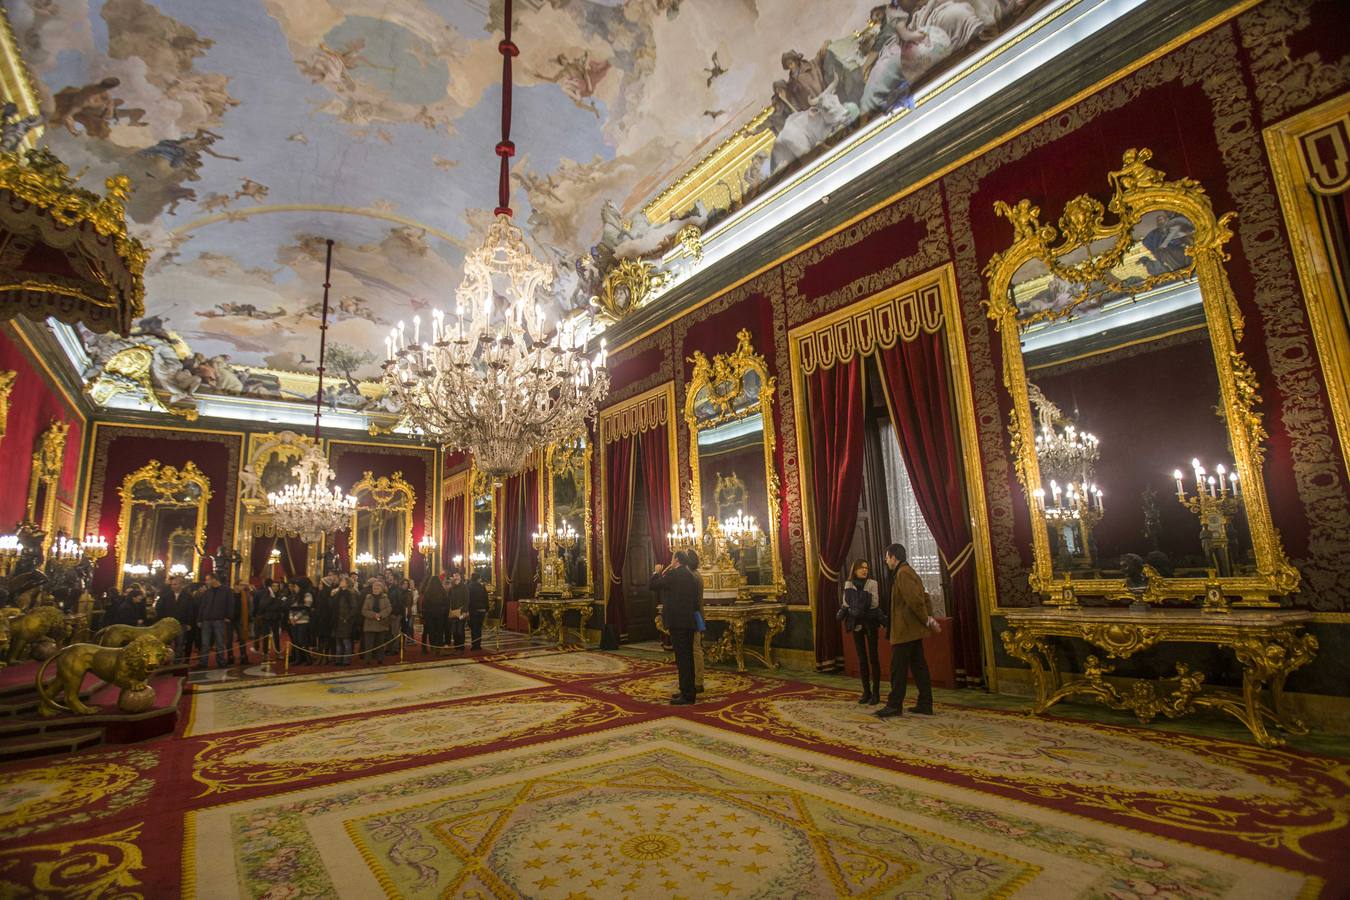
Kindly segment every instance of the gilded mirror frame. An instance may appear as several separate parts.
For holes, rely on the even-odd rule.
[[[43,551],[47,550],[54,541],[58,498],[58,486],[64,465],[66,445],[70,424],[54,419],[51,424],[39,437],[32,457],[26,504],[26,520],[39,526],[44,533]],[[38,495],[43,489],[41,507],[39,510]]]
[[[358,545],[358,525],[360,512],[370,510],[405,513],[405,525],[399,552],[411,562],[413,555],[413,518],[416,500],[415,490],[403,477],[401,471],[389,476],[374,477],[372,471],[365,471],[361,479],[353,485],[349,492],[357,501],[351,517],[350,541],[348,550],[353,569],[356,555],[360,552]]]
[[[171,495],[175,491],[184,489],[188,484],[196,484],[200,489],[196,507],[196,523],[194,548],[204,547],[208,505],[212,497],[209,479],[191,460],[180,470],[173,466],[167,466],[153,459],[144,466],[125,477],[119,491],[121,504],[115,549],[116,588],[121,590],[125,578],[121,567],[126,561],[131,517],[135,502],[133,491],[138,484],[147,483],[158,493]],[[194,572],[200,555],[194,552]]]
[[[1224,269],[1234,212],[1217,217],[1202,186],[1187,177],[1169,182],[1163,172],[1149,167],[1150,149],[1126,150],[1121,167],[1107,176],[1114,192],[1106,207],[1087,194],[1068,201],[1057,226],[1040,222],[1040,209],[1024,198],[1013,207],[999,200],[994,210],[1012,223],[1016,240],[1006,252],[993,255],[985,269],[989,290],[988,313],[1001,335],[1004,383],[1012,398],[1009,429],[1016,475],[1025,492],[1028,510],[1033,510],[1032,487],[1041,485],[1040,467],[1035,452],[1035,424],[1021,344],[1022,326],[1071,313],[1083,297],[1059,311],[1041,311],[1022,324],[1011,291],[1013,277],[1023,265],[1035,259],[1048,265],[1075,250],[1108,240],[1112,248],[1073,265],[1062,277],[1071,283],[1091,283],[1116,267],[1132,242],[1133,228],[1146,214],[1166,210],[1186,215],[1194,229],[1190,267],[1172,274],[1170,280],[1193,277],[1198,281],[1220,388],[1220,408],[1240,482],[1243,486],[1256,574],[1219,577],[1150,577],[1145,600],[1192,600],[1206,596],[1206,586],[1218,582],[1225,596],[1238,596],[1248,605],[1275,605],[1269,598],[1295,592],[1301,576],[1288,560],[1271,518],[1262,473],[1265,438],[1256,375],[1238,348],[1245,325]],[[1032,512],[1033,565],[1029,586],[1056,605],[1075,606],[1077,596],[1103,596],[1114,599],[1132,596],[1123,578],[1055,578],[1048,533]],[[1104,222],[1107,209],[1117,217],[1114,223]]]
[[[555,470],[569,469],[580,472],[583,510],[581,526],[578,530],[578,544],[584,551],[585,584],[571,586],[581,595],[592,594],[594,582],[590,539],[592,523],[591,518],[591,505],[592,489],[591,466],[593,449],[590,441],[583,436],[575,440],[572,445],[552,444],[545,449],[543,473],[545,477],[540,479],[544,497],[543,508],[546,512],[545,522],[550,530],[556,527],[555,502],[553,484]]]
[[[247,462],[240,470],[237,516],[237,551],[242,557],[242,572],[251,572],[253,540],[260,537],[288,536],[278,533],[268,506],[267,489],[263,482],[263,473],[273,453],[288,461],[301,459],[314,445],[312,437],[290,430],[249,435]],[[309,554],[306,567],[312,577],[318,578],[323,563],[322,552]],[[319,546],[326,548],[333,539],[333,535],[325,535]]]
[[[754,351],[749,330],[743,329],[737,333],[737,347],[732,353],[715,355],[711,360],[697,350],[687,360],[693,364],[691,379],[687,385],[684,418],[689,431],[690,507],[692,517],[700,529],[704,526],[699,460],[698,437],[700,431],[759,414],[763,423],[763,449],[766,491],[766,521],[761,524],[770,549],[772,582],[768,584],[747,584],[746,591],[753,595],[781,595],[786,591],[777,528],[781,498],[781,491],[776,464],[776,438],[773,421],[773,400],[777,379],[770,374],[764,357]],[[743,393],[746,378],[751,372],[759,376],[760,386],[754,402],[738,410],[733,408],[733,401]],[[700,420],[696,413],[697,398],[705,387],[714,411],[710,418]],[[713,389],[720,384],[731,384],[732,390],[720,393]]]
[[[474,506],[476,498],[483,497],[487,500],[489,518],[487,555],[490,566],[489,579],[484,585],[491,597],[496,597],[500,561],[497,557],[497,491],[490,476],[471,464],[468,474],[465,508],[465,537],[466,555],[464,573],[466,580],[474,569],[472,558],[476,540],[474,521]]]

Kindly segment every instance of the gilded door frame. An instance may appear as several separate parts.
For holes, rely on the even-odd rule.
[[[799,412],[794,421],[799,464],[798,473],[802,506],[807,585],[813,636],[819,609],[816,584],[820,569],[814,544],[814,513],[810,483],[812,469],[809,437],[805,425],[807,416],[803,346],[825,332],[854,342],[847,347],[849,354],[871,355],[879,345],[878,331],[874,328],[863,338],[859,333],[859,324],[874,325],[878,309],[894,309],[896,330],[903,330],[902,316],[917,313],[922,292],[936,290],[947,354],[962,459],[965,493],[971,522],[980,638],[985,683],[990,691],[998,690],[991,617],[997,609],[993,558],[977,424],[963,325],[953,265],[949,262],[790,330],[788,344],[794,403]]]
[[[1339,310],[1341,302],[1333,270],[1335,264],[1327,253],[1313,180],[1303,148],[1303,138],[1332,127],[1343,119],[1350,119],[1350,94],[1344,94],[1264,129],[1263,135],[1275,180],[1276,188],[1322,371],[1343,456],[1350,469],[1350,393],[1350,330]],[[1342,275],[1350,280],[1350,271]],[[1342,287],[1350,293],[1350,284]]]
[[[600,520],[596,535],[599,539],[602,561],[600,576],[603,583],[604,621],[608,621],[610,587],[614,580],[608,551],[607,530],[609,526],[607,511],[607,474],[606,459],[607,435],[613,431],[615,437],[638,434],[659,424],[666,424],[668,433],[669,474],[672,514],[679,514],[679,469],[677,423],[675,400],[675,381],[671,379],[657,386],[602,410],[597,419],[597,451],[600,458]],[[665,418],[644,425],[634,417],[626,425],[619,417],[630,415],[640,407],[658,397],[662,398]]]

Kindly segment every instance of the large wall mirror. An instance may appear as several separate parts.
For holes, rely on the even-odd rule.
[[[399,472],[386,476],[374,477],[371,472],[365,472],[349,493],[356,498],[356,507],[352,515],[351,538],[352,559],[371,557],[379,570],[389,567],[405,570],[412,554],[413,513],[415,505],[415,491]],[[388,561],[397,554],[403,557],[402,563]]]
[[[469,478],[468,529],[469,556],[465,572],[478,574],[481,580],[488,588],[490,593],[494,592],[495,558],[496,545],[495,532],[495,505],[493,483],[486,474],[476,469],[472,469]]]
[[[53,421],[47,430],[39,436],[32,458],[26,505],[26,520],[40,527],[45,532],[44,549],[49,548],[55,538],[57,529],[58,487],[64,465],[66,443],[70,426],[67,422]]]
[[[1221,607],[1224,596],[1257,606],[1296,589],[1299,575],[1286,559],[1267,507],[1261,469],[1263,432],[1254,374],[1237,348],[1244,326],[1223,267],[1231,214],[1216,218],[1204,189],[1189,179],[1170,181],[1148,165],[1150,150],[1127,151],[1122,168],[1107,176],[1114,192],[1107,206],[1084,194],[1068,203],[1056,227],[1042,223],[1030,201],[995,208],[1014,225],[1015,244],[989,262],[990,313],[1002,334],[1005,383],[1012,396],[1011,446],[1033,520],[1033,589],[1066,606],[1085,596],[1145,602],[1204,598]]]
[[[238,535],[244,573],[252,580],[267,577],[294,577],[306,574],[319,557],[297,536],[278,533],[266,499],[270,493],[284,491],[287,486],[299,482],[292,470],[304,457],[312,445],[312,439],[293,431],[285,430],[280,432],[250,435],[248,461],[241,469],[239,494],[242,511]]]
[[[195,571],[198,559],[197,548],[204,546],[207,510],[211,495],[209,479],[191,461],[180,469],[153,461],[126,476],[120,490],[121,505],[117,541],[117,587],[121,589],[128,567],[145,567],[146,572]]]
[[[777,595],[783,592],[783,574],[776,535],[779,486],[775,464],[775,440],[772,407],[775,379],[769,375],[764,358],[753,350],[749,330],[741,330],[735,352],[717,355],[710,359],[696,351],[690,359],[694,368],[686,394],[685,419],[690,432],[690,508],[696,522],[705,529],[716,518],[719,528],[754,520],[753,539],[735,542],[731,555],[751,594]]]
[[[560,550],[565,566],[568,583],[581,594],[589,594],[592,590],[591,562],[589,558],[591,475],[591,448],[584,434],[569,442],[549,446],[545,456],[545,470],[547,477],[542,483],[546,493],[544,505],[548,527],[555,533],[566,533],[569,528],[576,533],[575,546]]]

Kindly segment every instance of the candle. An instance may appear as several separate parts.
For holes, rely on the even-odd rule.
[[[1239,480],[1237,472],[1232,472],[1229,476],[1233,498],[1237,498],[1239,495]]]
[[[414,327],[414,345],[420,344],[420,315],[414,315],[413,319]]]
[[[1184,487],[1182,477],[1182,473],[1180,469],[1175,469],[1173,475],[1176,482],[1177,494],[1179,498],[1184,497]]]
[[[1207,481],[1210,497],[1216,497],[1215,484],[1215,479],[1213,476],[1209,476]]]

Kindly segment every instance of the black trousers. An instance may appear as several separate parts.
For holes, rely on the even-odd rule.
[[[874,625],[863,625],[861,629],[852,632],[859,663],[859,670],[863,691],[879,696],[879,688],[881,672],[879,661],[878,628]]]
[[[917,704],[920,709],[931,710],[933,703],[930,674],[924,653],[922,639],[893,645],[891,657],[891,690],[886,702],[886,706],[897,709],[902,708],[906,693],[908,673],[912,670],[919,694]]]
[[[429,645],[438,647],[446,644],[447,621],[445,612],[432,611],[427,613],[424,622],[424,642]]]
[[[462,650],[465,645],[465,632],[466,620],[462,617],[451,617],[449,621],[450,641],[456,649]]]
[[[471,641],[471,649],[477,650],[481,648],[483,627],[487,612],[486,610],[472,610],[469,615],[469,625]]]
[[[670,634],[678,672],[679,690],[681,697],[693,702],[696,698],[696,692],[694,662],[694,641],[695,629],[672,628]]]

